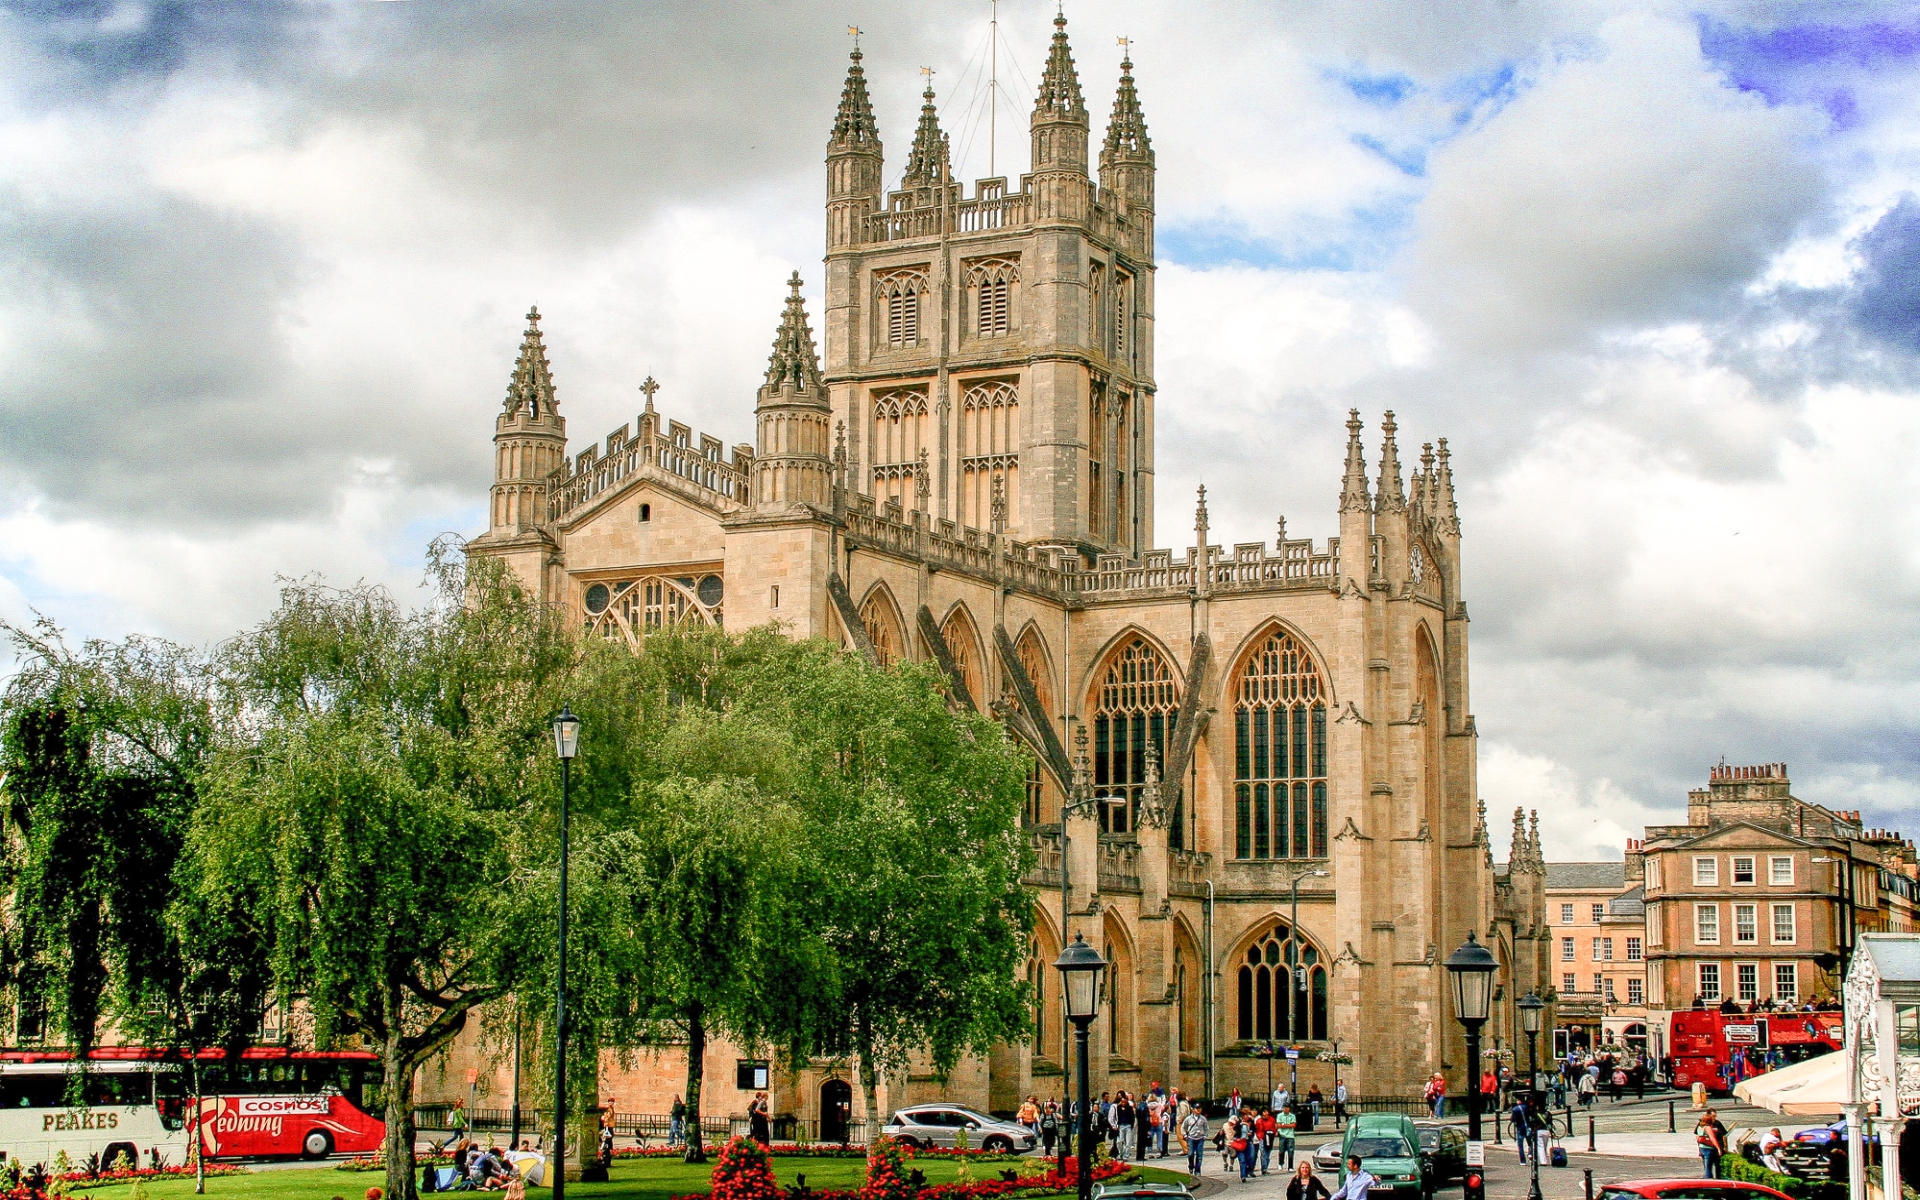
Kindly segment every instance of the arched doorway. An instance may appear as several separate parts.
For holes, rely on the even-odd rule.
[[[832,1079],[822,1084],[820,1094],[820,1129],[819,1138],[820,1142],[846,1144],[849,1139],[852,1104],[852,1088],[846,1080]]]

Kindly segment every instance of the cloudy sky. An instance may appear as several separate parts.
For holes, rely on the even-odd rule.
[[[1205,479],[1219,541],[1334,533],[1345,410],[1397,410],[1405,442],[1449,437],[1462,493],[1483,793],[1495,814],[1537,805],[1553,858],[1610,857],[1642,822],[1674,818],[1713,762],[1788,761],[1799,795],[1920,833],[1920,6],[1885,3],[1583,3],[1576,0],[1291,0],[1284,4],[1068,0],[1067,16],[1090,107],[1103,124],[1127,35],[1159,163],[1159,542],[1184,547],[1194,485]],[[491,430],[529,303],[542,308],[564,409],[580,444],[631,419],[650,373],[664,411],[730,443],[751,439],[751,402],[790,269],[819,289],[824,145],[854,24],[860,26],[892,176],[905,161],[924,66],[932,67],[963,178],[987,175],[986,0],[764,4],[0,1],[0,617],[44,612],[79,634],[216,638],[260,616],[285,574],[381,580],[410,595],[431,536],[483,527]],[[1017,175],[1052,3],[1003,0],[997,170]]]

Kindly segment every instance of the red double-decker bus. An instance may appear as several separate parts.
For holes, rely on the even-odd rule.
[[[130,1162],[148,1166],[155,1154],[173,1163],[183,1162],[195,1136],[207,1158],[324,1157],[337,1153],[371,1153],[383,1142],[384,1122],[366,1111],[378,1108],[379,1062],[374,1054],[357,1051],[294,1051],[272,1047],[249,1048],[231,1063],[220,1050],[201,1054],[202,1093],[195,1108],[191,1073],[179,1055],[145,1046],[96,1049],[83,1064],[66,1051],[0,1051],[0,1154],[23,1162],[51,1163],[63,1149],[74,1162],[98,1153],[105,1165],[124,1155]]]
[[[1777,1060],[1777,1065],[1786,1065],[1841,1049],[1844,1036],[1841,1012],[1780,1012],[1752,1014],[1722,1013],[1716,1010],[1687,1010],[1673,1013],[1670,1035],[1674,1087],[1686,1089],[1698,1081],[1714,1092],[1727,1092],[1735,1081],[1729,1073],[1736,1052],[1746,1050],[1749,1062],[1758,1067],[1763,1060]]]

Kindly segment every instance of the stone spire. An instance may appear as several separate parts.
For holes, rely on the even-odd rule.
[[[790,291],[774,341],[764,386],[761,391],[762,400],[782,392],[790,392],[813,397],[821,408],[827,408],[827,400],[821,382],[818,360],[801,293],[802,279],[796,270],[789,279]]]
[[[1530,812],[1530,829],[1528,841],[1529,853],[1529,865],[1537,872],[1544,873],[1544,857],[1541,847],[1539,829],[1539,820],[1537,810]]]
[[[851,53],[849,67],[833,128],[829,149],[839,151],[871,148],[877,152],[881,146],[861,64],[863,56],[857,47]]]
[[[505,407],[506,415],[513,416],[522,413],[535,420],[556,415],[557,409],[552,378],[543,343],[538,310],[534,306],[527,315],[528,323],[510,381]]]
[[[1209,534],[1209,515],[1206,502],[1206,487],[1202,484],[1198,486],[1195,522],[1196,549],[1198,554],[1204,556]]]
[[[831,412],[801,294],[802,280],[796,270],[789,280],[790,291],[773,345],[765,380],[756,397],[757,448],[753,466],[753,500],[758,509],[778,511],[803,503],[824,509],[831,504],[834,463],[829,442]]]
[[[1424,443],[1422,447],[1421,466],[1415,476],[1412,501],[1425,514],[1431,517],[1433,510],[1433,487],[1435,463],[1435,456],[1432,443]]]
[[[1431,489],[1432,511],[1443,534],[1457,536],[1460,531],[1453,480],[1450,468],[1450,455],[1446,438],[1440,438],[1438,442],[1437,463]]]
[[[1056,16],[1047,62],[1043,72],[1033,118],[1035,125],[1044,120],[1060,119],[1086,125],[1089,120],[1066,32],[1067,19],[1062,14]]]
[[[1527,834],[1524,807],[1516,806],[1514,813],[1514,825],[1509,853],[1509,863],[1512,872],[1524,870],[1528,860]]]
[[[828,149],[828,241],[830,249],[855,245],[864,239],[866,218],[880,208],[883,183],[883,153],[861,65],[862,54],[855,45]]]
[[[1343,488],[1339,507],[1341,512],[1357,511],[1364,512],[1371,508],[1361,436],[1363,426],[1357,409],[1352,409],[1346,426],[1349,432]]]
[[[1129,50],[1121,65],[1121,74],[1100,160],[1103,177],[1111,165],[1127,162],[1153,163],[1153,152],[1135,86]]]
[[[1090,123],[1065,30],[1065,17],[1058,15],[1047,61],[1030,121],[1031,141],[1030,174],[1035,195],[1036,215],[1042,221],[1084,221],[1091,218],[1092,181],[1087,174]]]
[[[1383,422],[1383,448],[1375,499],[1376,512],[1404,512],[1406,502],[1395,438],[1397,428],[1392,411],[1388,411]]]
[[[929,76],[915,137],[910,153],[902,186],[907,189],[940,186],[950,182],[949,138],[941,131],[934,102],[935,95]]]
[[[528,325],[513,368],[503,411],[496,417],[496,476],[491,492],[490,536],[496,539],[512,539],[549,522],[548,478],[566,468],[566,421],[558,412],[553,380],[543,341],[536,307],[527,314]]]

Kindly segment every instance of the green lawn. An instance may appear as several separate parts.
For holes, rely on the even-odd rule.
[[[273,1200],[363,1200],[367,1188],[384,1183],[378,1172],[352,1172],[323,1168],[266,1171],[208,1179],[207,1196]],[[712,1165],[691,1166],[674,1159],[616,1159],[608,1184],[570,1184],[567,1195],[584,1200],[657,1200],[709,1190]],[[808,1185],[817,1188],[856,1188],[864,1181],[864,1159],[774,1158],[775,1178],[784,1186],[804,1174]],[[148,1184],[152,1200],[176,1200],[193,1196],[193,1180],[189,1178]],[[924,1172],[931,1184],[955,1180],[959,1163],[952,1160],[916,1160],[913,1165]],[[114,1200],[127,1194],[125,1185],[97,1188],[76,1187],[80,1194],[94,1193],[102,1200]],[[973,1163],[973,1178],[993,1178],[1007,1163]],[[1142,1178],[1184,1180],[1185,1173],[1140,1167]],[[547,1195],[547,1188],[529,1189],[530,1198]]]

